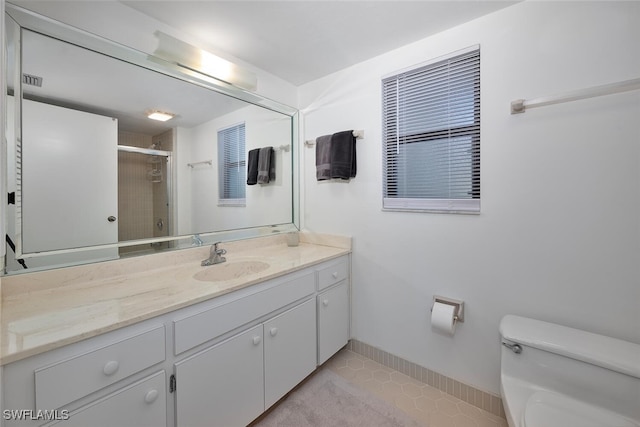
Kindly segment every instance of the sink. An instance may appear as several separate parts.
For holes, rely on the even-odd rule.
[[[212,282],[232,280],[238,278],[248,275],[258,273],[270,267],[270,264],[260,261],[238,261],[234,262],[227,262],[210,266],[195,274],[193,277],[198,280]]]

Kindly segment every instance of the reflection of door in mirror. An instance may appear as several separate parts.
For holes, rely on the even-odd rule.
[[[22,100],[23,121],[31,124],[23,129],[22,148],[22,240],[24,252],[28,253],[91,246],[106,243],[117,243],[118,225],[116,219],[112,221],[108,218],[117,215],[117,177],[115,167],[117,148],[117,119],[27,100]],[[65,209],[56,209],[62,200]]]
[[[138,132],[124,131],[118,132],[118,202],[119,220],[118,237],[119,241],[147,239],[158,237],[170,236],[173,231],[171,216],[172,209],[170,189],[172,174],[170,157],[173,150],[173,129],[152,136]],[[123,247],[118,250],[121,256],[153,252],[170,247],[170,242],[157,242]]]

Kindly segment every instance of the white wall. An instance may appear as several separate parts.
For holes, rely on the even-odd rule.
[[[516,98],[531,98],[640,77],[640,2],[524,2],[299,87],[299,105],[303,114],[303,140],[346,129],[364,129],[366,138],[358,142],[358,175],[349,183],[315,181],[314,150],[303,148],[303,227],[312,231],[353,235],[353,337],[478,388],[498,394],[500,357],[498,325],[503,314],[511,313],[552,321],[640,343],[640,95],[638,91],[532,110],[522,115],[509,115],[509,103]],[[381,212],[381,75],[476,44],[481,45],[481,164],[482,206],[480,216]],[[458,327],[454,337],[440,335],[430,330],[429,309],[434,293],[466,301],[466,321]]]
[[[268,184],[259,184],[246,187],[246,207],[218,206],[218,174],[217,161],[218,155],[217,134],[219,130],[245,122],[246,151],[267,146],[277,147],[291,143],[291,117],[256,106],[248,106],[191,129],[186,138],[180,137],[185,133],[179,133],[178,144],[180,148],[188,144],[188,149],[180,150],[178,167],[181,172],[181,186],[190,181],[190,204],[180,204],[178,208],[185,207],[190,214],[191,222],[189,229],[191,233],[200,231],[225,230],[291,222],[291,196],[292,176],[291,151],[276,151],[274,156],[276,171],[276,178]],[[185,169],[185,163],[212,160],[213,166],[203,165]],[[183,211],[178,213],[178,218],[184,218],[187,213]],[[185,160],[184,155],[188,155],[190,160]]]

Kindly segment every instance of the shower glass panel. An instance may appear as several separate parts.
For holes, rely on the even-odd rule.
[[[148,239],[170,236],[172,231],[171,172],[172,132],[168,131],[160,135],[151,136],[121,132],[119,136],[118,167],[118,241]],[[121,247],[118,252],[121,257],[169,248],[170,242],[165,241]]]

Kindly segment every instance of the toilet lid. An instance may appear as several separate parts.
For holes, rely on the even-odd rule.
[[[539,391],[530,396],[527,402],[523,417],[523,427],[601,427],[605,426],[626,427],[640,427],[640,424],[609,411],[579,401],[560,394],[544,391]]]

